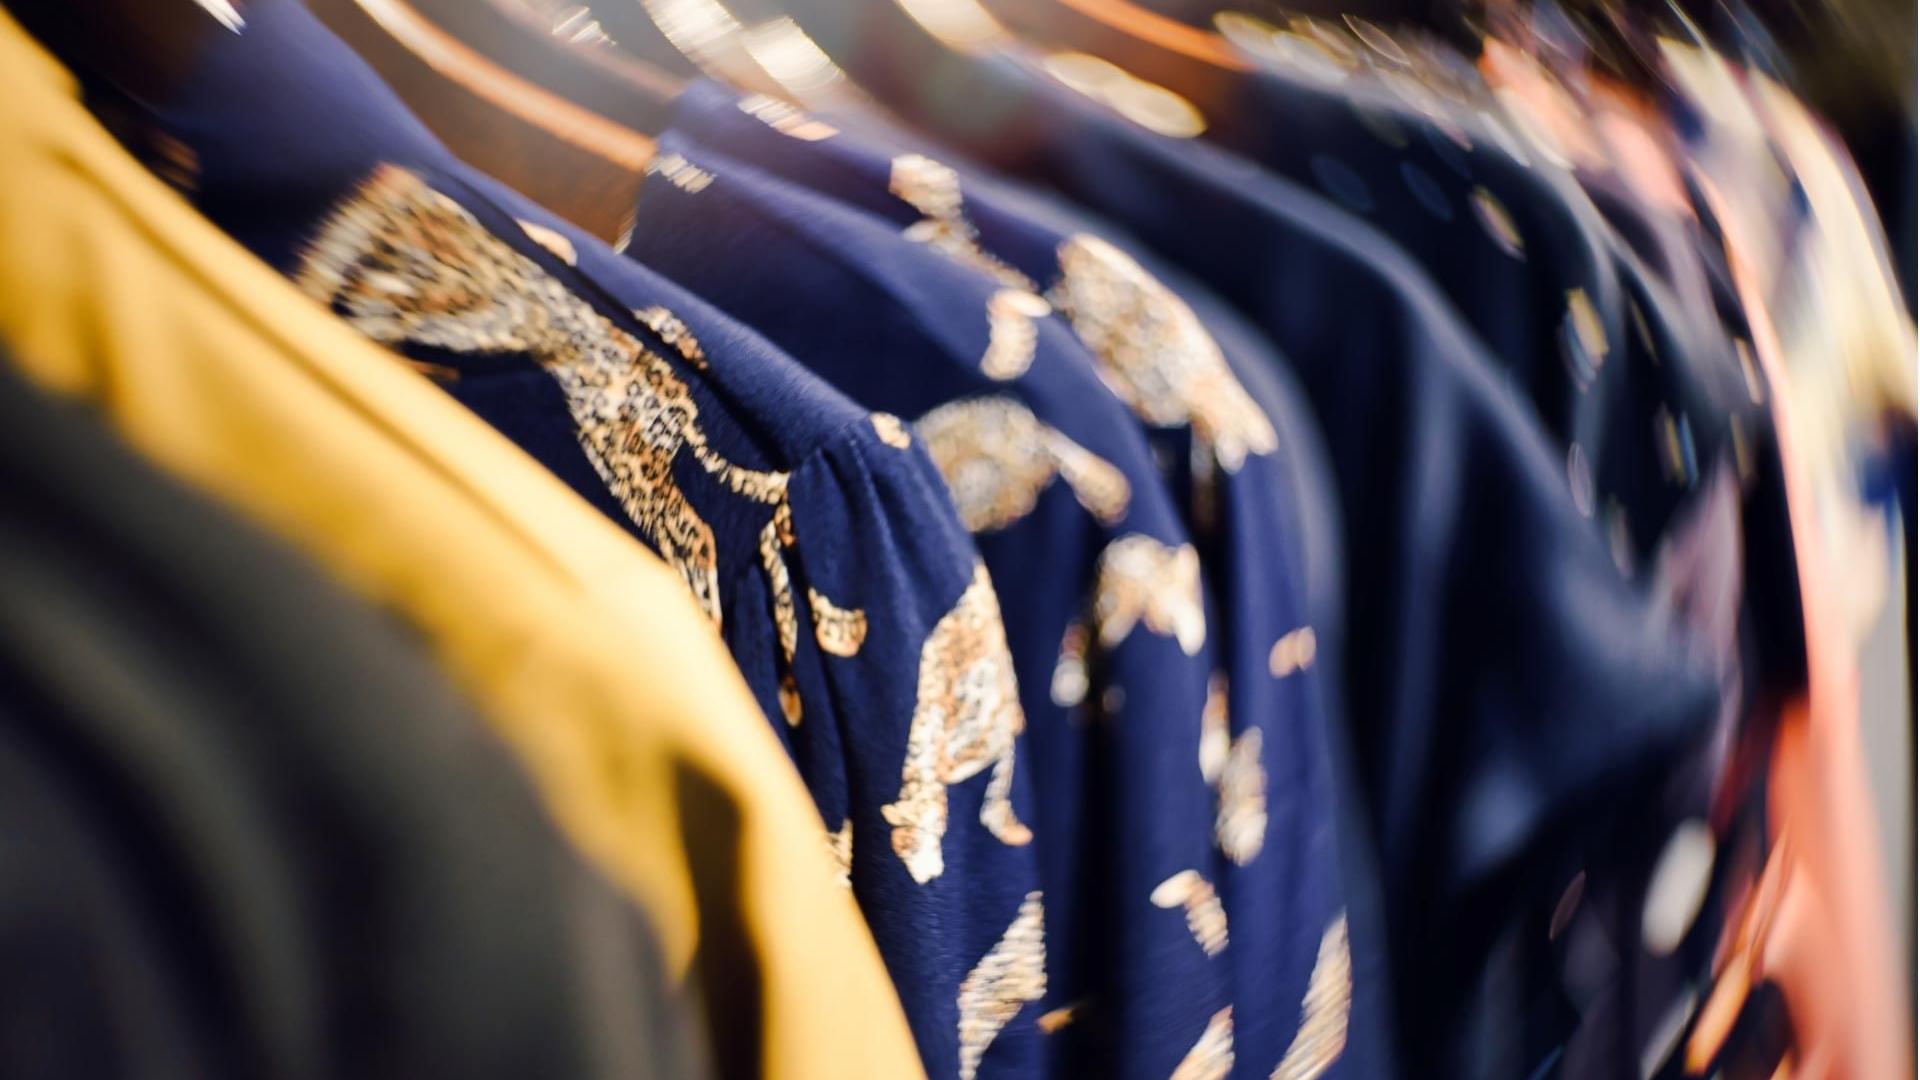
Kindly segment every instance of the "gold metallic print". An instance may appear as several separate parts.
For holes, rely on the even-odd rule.
[[[1283,678],[1307,669],[1311,666],[1317,654],[1317,637],[1311,627],[1299,627],[1278,639],[1270,651],[1269,660],[1269,671],[1275,678]]]
[[[893,828],[891,846],[916,882],[926,884],[945,870],[941,843],[948,826],[948,785],[962,783],[990,767],[992,771],[980,814],[981,823],[1002,843],[1018,847],[1031,841],[1031,831],[1016,819],[1010,798],[1015,756],[1015,742],[1025,725],[998,602],[984,565],[976,563],[973,579],[953,608],[936,623],[921,649],[916,707],[910,724],[900,798],[882,808],[883,817]]]
[[[783,658],[791,663],[797,649],[798,641],[798,622],[789,569],[785,557],[777,521],[769,520],[759,534],[757,548],[764,572],[769,583],[773,607],[773,616]]]
[[[1079,1017],[1086,1009],[1087,1003],[1083,1000],[1048,1011],[1036,1019],[1036,1027],[1044,1034],[1053,1034],[1065,1028]]]
[[[1032,279],[981,248],[976,227],[967,219],[959,176],[952,168],[920,155],[906,155],[893,159],[888,190],[923,215],[903,234],[990,275],[1004,287],[988,301],[990,341],[981,369],[994,379],[1016,378],[1030,367],[1038,337],[1032,322],[1057,309],[1100,365],[1102,380],[1148,424],[1159,427],[1189,426],[1223,469],[1237,472],[1248,455],[1274,453],[1279,441],[1271,422],[1234,376],[1216,342],[1188,305],[1112,244],[1085,233],[1066,238],[1057,251],[1060,279],[1041,295]]]
[[[1235,1058],[1232,1035],[1232,1009],[1229,1005],[1213,1015],[1199,1038],[1171,1075],[1170,1080],[1226,1080],[1231,1074]]]
[[[1084,703],[1090,687],[1087,657],[1090,635],[1086,625],[1078,621],[1069,625],[1064,633],[1058,658],[1051,678],[1050,695],[1052,701],[1063,708],[1072,708]]]
[[[690,330],[680,319],[662,306],[651,306],[633,311],[635,317],[684,359],[698,369],[703,370],[707,369],[707,360],[703,350]]]
[[[543,225],[520,219],[515,220],[528,237],[569,266],[577,264],[577,254],[571,241],[564,235]]]
[[[1180,871],[1156,886],[1149,898],[1155,906],[1165,909],[1183,909],[1190,933],[1208,956],[1219,955],[1228,945],[1228,929],[1226,913],[1213,885],[1196,871],[1191,869]]]
[[[409,170],[383,165],[323,223],[306,250],[295,281],[307,294],[338,310],[355,329],[384,344],[438,347],[457,353],[524,352],[559,384],[585,455],[627,515],[681,577],[717,626],[722,612],[714,533],[674,480],[674,464],[683,451],[730,493],[774,509],[759,539],[759,552],[773,598],[774,620],[785,659],[792,660],[799,629],[785,551],[794,544],[787,472],[749,469],[728,460],[709,446],[692,393],[673,366],[479,223],[470,213]],[[705,355],[685,324],[663,308],[645,308],[633,314],[695,367],[705,367]],[[799,722],[799,697],[790,673],[781,683],[781,709],[791,723]],[[522,223],[528,234],[551,250],[565,237]],[[833,608],[833,619],[850,626],[860,612]],[[570,245],[555,252],[569,262]]]
[[[1038,340],[1038,329],[1034,322],[1051,314],[1052,308],[1048,301],[1030,291],[1002,288],[990,297],[987,306],[989,342],[980,364],[981,371],[996,381],[1012,380],[1026,373],[1034,361]]]
[[[1123,473],[1039,421],[1026,407],[1008,396],[963,399],[937,407],[913,425],[943,476],[963,524],[973,534],[1005,528],[1031,512],[1041,494],[1057,475],[1064,478],[1081,504],[1109,525],[1123,516],[1132,492]]]
[[[1099,560],[1095,611],[1100,643],[1108,649],[1124,640],[1141,622],[1153,633],[1173,637],[1188,656],[1196,655],[1206,640],[1206,629],[1197,550],[1188,543],[1173,548],[1142,534],[1129,534],[1110,543]]]
[[[1001,938],[962,981],[958,995],[959,1080],[974,1080],[986,1050],[1026,1003],[1040,1000],[1046,990],[1043,894],[1037,891],[1026,894],[1016,917]]]
[[[898,417],[884,412],[877,412],[870,415],[870,420],[878,438],[887,445],[897,449],[908,449],[911,445],[911,435]]]
[[[564,392],[584,452],[627,514],[682,577],[716,625],[721,613],[714,535],[673,480],[673,461],[683,448],[705,449],[698,408],[687,387],[665,362],[483,227],[461,206],[432,189],[415,173],[387,165],[376,171],[322,226],[306,251],[295,281],[307,294],[335,308],[362,333],[385,344],[434,346],[461,353],[527,352],[551,374]]]
[[[779,704],[783,715],[789,726],[796,726],[803,720],[803,707],[797,683],[790,672],[782,674],[778,690]]]
[[[1220,772],[1216,788],[1218,799],[1215,833],[1217,842],[1222,852],[1237,865],[1246,865],[1262,851],[1269,819],[1266,796],[1268,777],[1262,758],[1262,732],[1257,728],[1248,728],[1235,739]]]
[[[1346,917],[1343,912],[1324,932],[1302,1007],[1302,1023],[1281,1062],[1271,1074],[1270,1080],[1317,1080],[1329,1070],[1343,1052],[1347,1037],[1352,981]]]
[[[851,866],[853,858],[852,825],[851,820],[844,820],[839,829],[826,835],[827,849],[834,871],[834,879],[838,885],[851,888]]]
[[[1099,361],[1102,379],[1142,420],[1155,427],[1191,426],[1197,441],[1209,447],[1223,469],[1236,473],[1250,454],[1270,454],[1279,447],[1273,424],[1232,373],[1220,348],[1188,305],[1116,247],[1096,237],[1080,233],[1065,240],[1056,252],[1062,275],[1045,297],[1064,314],[1078,336]]]
[[[808,588],[808,595],[818,645],[824,652],[848,659],[857,655],[867,635],[868,625],[865,613],[858,609],[841,609],[814,589]]]
[[[1202,778],[1210,785],[1217,783],[1228,764],[1231,747],[1228,712],[1227,679],[1225,673],[1215,672],[1210,676],[1206,701],[1202,711],[1198,758]]]
[[[1039,288],[1031,279],[981,248],[975,227],[964,217],[964,201],[957,172],[949,166],[915,153],[894,158],[890,165],[889,192],[919,212],[923,217],[903,231],[906,238],[926,244],[957,261],[983,271],[1007,288],[1037,293]]]

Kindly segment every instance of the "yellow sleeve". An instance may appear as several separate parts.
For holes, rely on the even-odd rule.
[[[474,417],[244,253],[126,155],[76,100],[72,78],[2,13],[0,20],[0,330],[32,380],[93,402],[142,453],[288,539],[365,597],[406,619],[529,768],[561,827],[641,904],[657,927],[675,977],[700,993],[720,1058],[778,1078],[908,1078],[923,1075],[897,998],[851,896],[833,883],[827,838],[803,788],[707,621],[671,572]]]

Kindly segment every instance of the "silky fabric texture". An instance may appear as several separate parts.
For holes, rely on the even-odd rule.
[[[523,773],[407,635],[284,548],[152,470],[82,408],[37,394],[10,369],[0,373],[0,552],[0,660],[9,708],[1,735],[8,890],[0,905],[0,939],[16,989],[0,998],[6,1076],[699,1076],[694,1024],[663,985],[660,953],[639,913],[553,830]]]
[[[1526,911],[1550,911],[1564,885],[1563,860],[1611,833],[1630,792],[1658,782],[1675,752],[1705,738],[1718,705],[1716,681],[1657,604],[1621,575],[1569,489],[1563,453],[1545,444],[1530,405],[1498,379],[1493,364],[1409,259],[1361,222],[1238,157],[1147,133],[1058,85],[1017,53],[997,52],[943,73],[948,92],[975,103],[966,120],[897,101],[909,120],[995,168],[1041,183],[1117,223],[1249,316],[1291,361],[1325,431],[1349,538],[1346,703],[1379,844],[1402,1050],[1439,1072],[1471,1072],[1473,1051],[1456,1024],[1492,942]],[[1533,1064],[1551,1055],[1569,1021],[1565,1014],[1541,1025],[1524,1052]]]
[[[1046,257],[1034,276],[966,243],[968,198],[942,163],[906,154],[890,163],[901,223],[864,215],[698,144],[707,128],[736,120],[760,131],[767,152],[826,144],[788,139],[743,109],[792,127],[805,119],[764,100],[744,102],[708,83],[684,92],[661,156],[712,179],[692,190],[656,178],[641,191],[630,252],[756,326],[863,403],[903,414],[934,450],[1002,594],[1029,714],[1039,812],[1033,824],[1048,880],[1049,984],[1036,1012],[1070,1011],[1067,1021],[1040,1023],[1048,1067],[1057,1074],[1160,1075],[1207,1061],[1230,1029],[1234,1057],[1274,1067],[1288,1054],[1327,934],[1343,935],[1332,801],[1310,673],[1267,670],[1273,643],[1306,624],[1285,535],[1292,529],[1271,421],[1253,405],[1190,311],[1099,237],[1035,237]],[[1145,389],[1158,395],[1145,407],[1176,411],[1145,431],[1120,400]],[[1178,912],[1208,911],[1217,892],[1224,921],[1217,936]],[[982,1071],[1016,1074],[1006,1031]],[[890,167],[882,155],[860,170],[884,195]],[[920,244],[912,226],[925,210],[942,238]],[[859,320],[819,320],[829,304],[860,311]],[[1266,558],[1227,562],[1237,539]],[[1322,972],[1323,981],[1346,962],[1344,942]]]
[[[655,927],[672,983],[694,985],[724,1075],[912,1077],[922,1072],[899,1005],[854,903],[834,884],[811,800],[682,580],[464,409],[303,297],[206,223],[117,146],[78,103],[72,78],[9,22],[0,26],[0,75],[15,106],[0,121],[0,266],[0,332],[34,382],[94,401],[140,452],[286,538],[362,596],[414,625],[444,669],[525,764],[561,829],[641,904]]]
[[[1031,781],[1016,752],[1024,725],[997,601],[935,469],[919,447],[889,445],[878,422],[744,327],[451,157],[344,44],[293,0],[264,0],[249,7],[245,31],[210,43],[181,90],[134,123],[190,148],[194,205],[361,330],[435,373],[446,389],[665,558],[704,605],[815,799],[822,825],[818,847],[837,852],[903,1001],[926,1062],[958,1060],[963,981],[997,947],[1039,883],[1027,824]]]

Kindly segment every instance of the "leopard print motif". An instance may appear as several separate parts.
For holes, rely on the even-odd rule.
[[[1274,453],[1279,438],[1268,417],[1237,380],[1219,347],[1189,306],[1117,247],[1088,233],[1069,236],[1056,249],[1059,278],[1043,292],[1031,278],[982,248],[976,226],[967,217],[960,177],[951,167],[914,153],[892,160],[888,191],[923,215],[902,234],[988,275],[1003,287],[988,303],[989,324],[994,333],[981,369],[995,379],[1015,378],[1029,369],[1036,335],[1030,321],[1058,311],[1097,361],[1102,381],[1147,424],[1162,428],[1189,426],[1209,461],[1228,473],[1237,472],[1249,455]]]
[[[1015,847],[1031,841],[1031,831],[1016,818],[1010,798],[1015,758],[1015,741],[1025,725],[999,605],[984,565],[976,563],[973,579],[953,608],[934,625],[921,650],[916,704],[910,725],[899,799],[883,807],[883,817],[892,827],[891,846],[916,882],[926,884],[945,870],[941,843],[948,826],[948,786],[961,783],[992,767],[980,815],[981,823],[1002,842]]]
[[[626,514],[680,576],[717,626],[722,612],[715,535],[673,478],[675,462],[684,452],[729,492],[774,509],[760,543],[763,572],[768,575],[783,656],[791,664],[798,637],[795,599],[781,552],[793,546],[787,472],[746,469],[710,448],[692,392],[671,364],[575,295],[560,281],[486,229],[468,211],[407,169],[383,165],[322,224],[305,252],[295,280],[304,292],[339,312],[360,331],[382,344],[432,346],[463,354],[524,353],[540,364],[562,389],[583,451]],[[705,368],[706,357],[684,324],[663,309],[649,307],[636,315],[695,367]],[[864,620],[858,609],[835,610],[840,625]],[[843,634],[841,656],[858,646]]]
[[[1040,421],[1030,410],[1009,396],[962,399],[933,409],[913,425],[944,478],[964,526],[973,534],[1007,528],[1033,510],[1039,496],[1057,475],[1065,479],[1080,503],[1101,520],[1112,525],[1125,513],[1132,492],[1123,472]]]
[[[1100,558],[1095,608],[1100,644],[1109,648],[1124,640],[1141,622],[1152,632],[1173,637],[1188,656],[1197,655],[1206,638],[1205,615],[1201,597],[1200,565],[1197,551],[1190,543],[1173,548],[1143,534],[1129,534],[1110,543]]]

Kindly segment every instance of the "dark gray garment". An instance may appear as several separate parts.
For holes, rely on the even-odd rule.
[[[0,1075],[16,1080],[109,1077],[690,1077],[703,1071],[685,1005],[663,986],[661,958],[637,909],[587,867],[556,831],[517,764],[433,669],[416,641],[282,546],[154,471],[79,407],[45,398],[0,369]]]

